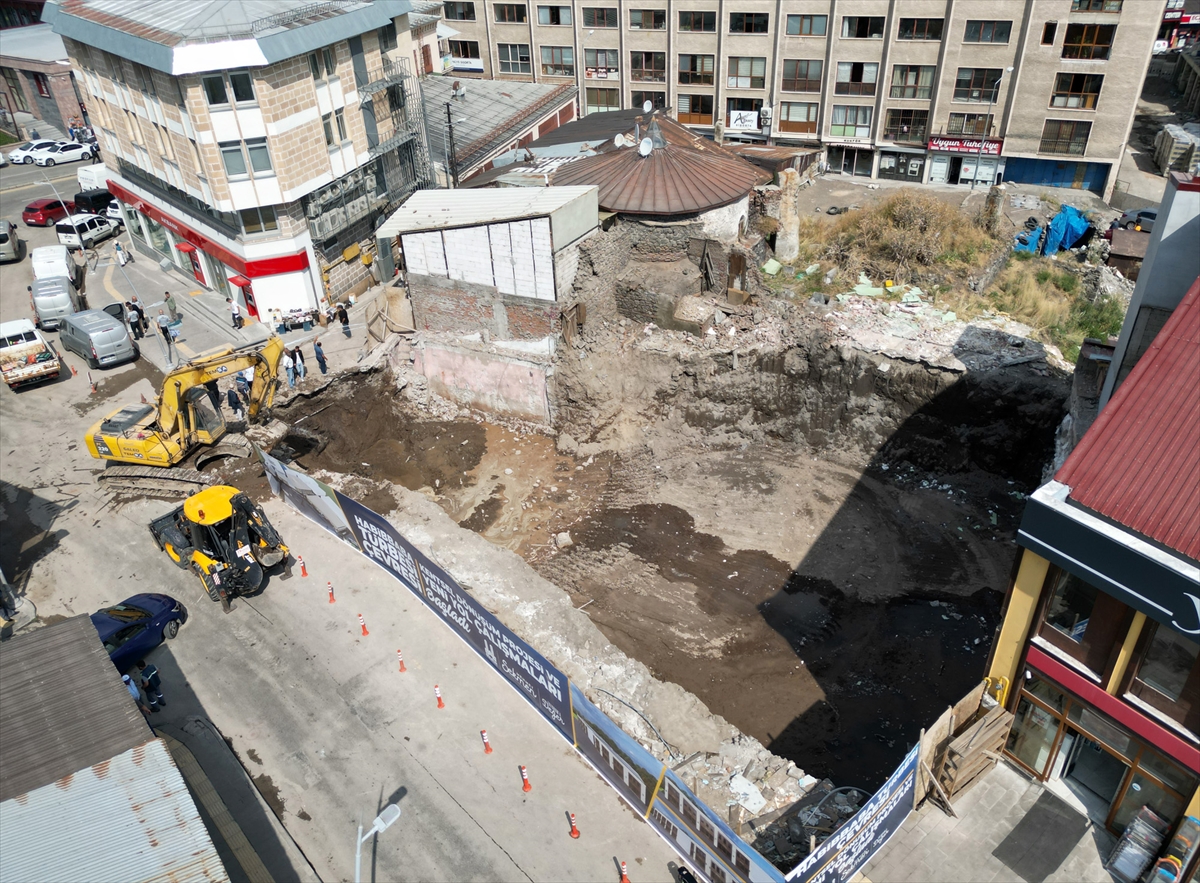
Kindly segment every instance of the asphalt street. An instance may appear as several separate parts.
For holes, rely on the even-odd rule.
[[[228,616],[202,594],[199,583],[156,549],[146,525],[173,505],[159,500],[113,501],[99,491],[94,478],[101,468],[81,444],[88,425],[123,404],[154,397],[166,359],[148,340],[137,363],[101,372],[97,392],[91,393],[81,360],[64,356],[79,374],[16,392],[0,386],[0,567],[46,619],[85,613],[140,592],[165,592],[185,602],[192,614],[180,634],[149,657],[161,668],[169,706],[150,721],[189,748],[274,879],[352,880],[356,827],[393,801],[404,814],[391,829],[364,845],[363,880],[618,880],[618,861],[627,861],[631,880],[669,880],[673,852],[526,703],[401,585],[326,532],[274,501],[266,510],[295,552],[303,554],[311,576],[271,581],[257,597],[238,600]],[[223,300],[211,293],[192,294],[186,278],[140,257],[121,274],[106,244],[87,287],[94,306],[98,295],[123,300],[129,290],[151,304],[167,289],[174,291],[185,314],[183,346],[195,352],[266,335],[261,325],[234,332],[222,314]],[[0,168],[0,216],[14,218],[30,247],[54,243],[53,229],[25,228],[18,219],[23,206],[46,189],[24,168]],[[30,315],[25,287],[33,277],[27,259],[0,267],[0,320]],[[353,367],[363,340],[358,316],[352,339],[327,331],[323,341],[333,366]],[[217,843],[234,879],[246,879],[229,844]],[[47,169],[73,193],[75,168]],[[213,728],[236,754],[236,764],[213,743]],[[569,838],[568,812],[577,814],[583,837]],[[534,789],[523,793],[518,765],[526,765]],[[479,736],[486,728],[495,753],[485,756]],[[328,604],[325,581],[335,582],[337,603]],[[408,673],[398,673],[396,650],[403,649]],[[433,686],[439,684],[447,708],[437,709]],[[357,614],[364,614],[370,634],[361,635]],[[247,772],[258,789],[247,790]]]

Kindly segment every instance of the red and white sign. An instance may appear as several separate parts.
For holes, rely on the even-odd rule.
[[[955,153],[976,154],[980,153],[980,145],[982,140],[982,156],[1000,156],[1003,140],[994,140],[973,138],[935,137],[929,140],[928,147],[932,151]]]

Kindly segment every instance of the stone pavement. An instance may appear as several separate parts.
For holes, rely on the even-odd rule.
[[[1026,882],[991,853],[1032,807],[1045,788],[1008,764],[1000,763],[953,806],[959,818],[948,816],[930,800],[908,818],[902,827],[862,870],[858,879],[865,883],[991,883],[995,881]],[[1112,878],[1102,865],[1116,841],[1102,827],[1089,822],[1088,828],[1058,869],[1046,878],[1046,883],[1110,883]]]

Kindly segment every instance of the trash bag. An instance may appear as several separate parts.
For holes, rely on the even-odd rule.
[[[1077,242],[1090,225],[1087,220],[1074,206],[1064,205],[1051,221],[1048,230],[1043,250],[1043,254],[1048,256],[1056,254],[1059,250],[1069,249]]]

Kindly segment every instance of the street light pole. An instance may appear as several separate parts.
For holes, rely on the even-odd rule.
[[[981,162],[982,152],[985,140],[990,131],[990,123],[992,115],[992,109],[1002,81],[1005,72],[1011,72],[1014,68],[1010,66],[1001,72],[991,92],[987,114],[985,118],[985,131],[979,140],[979,146],[977,152],[977,160],[971,182],[971,189],[974,190],[976,182],[978,178]]]
[[[362,824],[358,826],[356,849],[355,874],[354,879],[356,883],[361,883],[361,862],[362,844],[373,836],[384,831],[400,818],[401,810],[394,804],[389,804],[375,819],[370,830],[364,835]]]
[[[448,132],[448,154],[447,154],[449,169],[453,187],[457,189],[459,185],[458,167],[455,144],[452,114],[452,102],[445,102]]]

